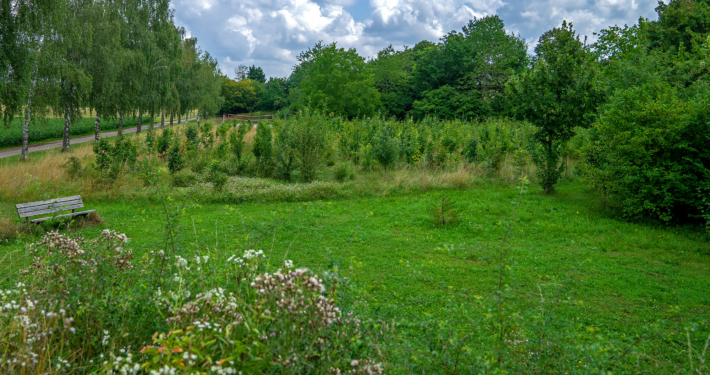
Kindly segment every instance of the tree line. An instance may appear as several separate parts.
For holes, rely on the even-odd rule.
[[[262,68],[241,66],[237,71],[237,80],[223,78],[224,112],[273,111],[292,113],[308,108],[348,119],[374,117],[419,120],[432,117],[483,122],[487,118],[512,117],[534,125],[536,144],[529,152],[538,168],[540,183],[546,192],[552,192],[567,166],[566,160],[571,154],[580,162],[578,168],[585,180],[605,198],[616,201],[628,217],[653,217],[666,221],[682,218],[702,218],[710,224],[710,57],[710,0],[672,0],[666,4],[659,2],[656,20],[640,19],[635,25],[615,26],[597,32],[594,44],[579,36],[571,23],[566,22],[542,34],[530,55],[527,40],[506,32],[503,20],[496,15],[472,19],[459,31],[452,31],[435,43],[423,41],[399,51],[389,46],[370,59],[360,56],[354,48],[347,49],[320,42],[299,55],[297,63],[288,77],[265,79]]]
[[[101,118],[117,118],[119,135],[123,130],[123,117],[138,114],[138,131],[141,130],[143,114],[150,115],[151,125],[158,114],[163,124],[167,113],[172,124],[174,115],[180,120],[191,111],[204,115],[217,113],[221,106],[221,76],[216,59],[198,48],[197,39],[186,37],[185,29],[175,25],[172,11],[167,0],[0,0],[0,109],[5,124],[16,117],[24,117],[21,161],[26,159],[28,150],[28,133],[33,117],[52,115],[64,117],[63,151],[69,151],[71,125],[82,116],[82,110],[91,109],[96,113],[95,130],[98,141]]]

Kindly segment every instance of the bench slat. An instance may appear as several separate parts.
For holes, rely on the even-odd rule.
[[[31,202],[30,203],[18,204],[16,206],[17,209],[38,206],[47,205],[49,204],[62,202],[74,200],[81,200],[81,196],[73,196],[71,197],[59,198],[45,201]]]
[[[46,209],[38,211],[29,212],[23,213],[19,213],[19,218],[24,218],[41,215],[44,214],[53,213],[57,212],[70,210],[79,208],[83,208],[85,206],[82,204],[76,204],[74,205],[66,206],[62,207]]]
[[[87,210],[89,211],[85,211],[67,214],[55,216],[53,217],[40,218],[38,219],[30,220],[31,223],[39,223],[48,220],[56,218],[60,218],[76,216],[85,216],[91,213],[93,213],[97,211],[95,210]]]
[[[57,203],[49,204],[44,205],[17,209],[19,215],[21,213],[26,213],[40,211],[50,209],[57,209],[62,210],[64,207],[76,205],[84,205],[81,199],[75,200]]]

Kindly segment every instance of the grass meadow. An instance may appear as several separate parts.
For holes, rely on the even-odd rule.
[[[493,175],[475,164],[458,163],[434,171],[416,166],[356,171],[354,178],[339,182],[333,175],[337,166],[324,166],[315,181],[287,183],[257,176],[231,176],[223,191],[213,191],[203,182],[190,187],[146,187],[138,176],[126,173],[110,184],[102,183],[87,170],[85,177],[71,178],[63,167],[67,157],[54,150],[30,154],[30,163],[0,159],[0,285],[9,290],[36,260],[27,246],[57,227],[61,233],[98,238],[108,229],[124,234],[131,240],[120,248],[130,249],[139,269],[161,250],[188,261],[195,273],[194,257],[208,257],[193,282],[204,290],[230,284],[231,257],[248,249],[262,250],[259,272],[273,272],[288,260],[324,278],[326,296],[345,313],[358,317],[358,329],[342,342],[335,339],[336,333],[322,334],[314,340],[332,337],[333,348],[321,350],[347,360],[304,357],[289,363],[283,359],[301,347],[288,340],[271,349],[270,367],[241,368],[244,373],[706,373],[710,327],[710,244],[706,234],[692,226],[625,221],[618,218],[614,209],[600,204],[598,196],[587,189],[571,171],[552,196],[544,194],[535,184],[521,185],[520,176],[532,178],[534,168],[506,163]],[[147,344],[157,332],[177,332],[176,321],[166,324],[164,318],[107,346],[100,334],[90,334],[91,327],[99,327],[86,323],[86,341],[96,340],[94,352],[71,351],[69,344],[59,360],[74,362],[74,367],[63,367],[56,359],[61,349],[51,354],[44,367],[34,367],[48,372],[120,373],[126,354],[120,359],[119,348],[132,352],[135,373],[150,371],[155,363],[163,365],[166,354],[160,351],[151,359]],[[96,209],[99,217],[91,223],[50,223],[41,229],[19,223],[13,204],[80,193],[88,209]],[[220,373],[227,364],[183,363],[177,373]],[[88,165],[94,157],[90,144],[77,145],[71,153]],[[142,284],[144,273],[134,273],[134,281],[112,281]],[[164,167],[157,167],[158,178],[170,179]],[[254,129],[245,138],[248,149],[254,136]],[[103,366],[96,358],[113,358]],[[180,281],[189,277],[174,271]],[[12,340],[0,334],[0,343]],[[350,360],[362,356],[372,361]]]

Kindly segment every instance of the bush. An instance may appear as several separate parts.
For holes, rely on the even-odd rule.
[[[652,217],[667,222],[700,218],[706,206],[703,199],[710,191],[710,96],[701,97],[694,102],[685,102],[678,98],[675,89],[665,84],[654,83],[619,91],[611,98],[590,133],[590,143],[582,150],[585,157],[584,176],[598,189],[609,193],[613,201],[620,206],[625,217],[632,218]]]
[[[222,191],[222,190],[228,181],[227,175],[220,170],[219,161],[213,160],[209,167],[207,174],[207,182],[212,183],[215,191]]]
[[[179,144],[175,144],[170,150],[168,154],[168,168],[171,174],[175,174],[183,169],[185,164],[185,160],[183,154],[183,150]]]
[[[320,167],[322,160],[322,153],[325,143],[325,129],[322,125],[323,119],[310,113],[306,112],[305,114],[301,114],[297,119],[290,121],[293,128],[293,148],[298,161],[301,176],[304,182],[312,182],[316,177],[318,168]]]
[[[80,159],[74,156],[70,156],[67,160],[63,167],[67,173],[71,180],[72,179],[80,178],[82,176],[83,168]]]
[[[198,179],[196,174],[190,171],[181,171],[179,172],[175,172],[172,177],[172,185],[175,187],[188,187],[192,186],[196,183]]]
[[[252,150],[253,154],[257,159],[259,171],[264,175],[268,175],[272,165],[272,133],[271,124],[263,122],[257,126],[257,129]]]
[[[391,128],[385,125],[379,128],[377,135],[372,146],[372,151],[374,159],[386,169],[394,164],[398,158],[397,143]]]
[[[354,172],[350,165],[350,164],[344,162],[339,164],[338,164],[334,170],[333,175],[336,181],[343,182],[349,180],[353,180],[355,176]]]
[[[293,147],[294,136],[293,129],[286,122],[280,121],[276,121],[274,124],[274,130],[275,134],[274,141],[274,147],[273,151],[275,167],[275,173],[277,178],[291,182],[295,164],[295,151]]]
[[[245,147],[244,137],[251,128],[251,123],[241,123],[237,124],[235,120],[232,125],[237,129],[232,130],[229,135],[229,142],[231,146],[231,150],[238,160],[241,160],[242,154]]]
[[[173,131],[169,128],[164,128],[160,136],[158,137],[156,150],[161,158],[165,159],[168,151],[171,147],[172,142],[171,139],[173,136]],[[149,135],[155,131],[153,130],[149,130]],[[148,138],[147,136],[146,141],[147,143]]]
[[[464,155],[469,163],[475,162],[478,156],[478,152],[479,142],[474,138],[469,141],[466,145],[466,147],[464,151]]]
[[[113,143],[103,137],[99,142],[93,144],[93,150],[96,156],[95,163],[96,167],[101,174],[102,178],[111,181],[116,179],[125,166],[133,167],[136,163],[138,155],[137,145],[126,137],[116,137]]]
[[[197,126],[193,124],[189,124],[185,130],[186,146],[187,151],[193,151],[197,150],[199,146],[198,131]]]

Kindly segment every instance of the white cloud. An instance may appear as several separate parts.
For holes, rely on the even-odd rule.
[[[580,34],[590,36],[600,29],[613,25],[633,24],[641,17],[654,17],[655,0],[249,0],[174,0],[172,6],[175,10],[177,23],[186,27],[190,35],[198,38],[198,44],[218,59],[224,72],[231,76],[235,67],[241,63],[262,66],[268,76],[287,76],[296,62],[296,55],[321,40],[327,43],[335,41],[342,47],[355,47],[363,56],[373,56],[381,49],[391,43],[397,48],[407,45],[412,46],[422,40],[436,41],[451,30],[458,30],[472,18],[495,14],[500,15],[509,31],[522,34],[532,46],[543,32],[561,24],[562,20],[572,21]],[[346,7],[357,7],[370,16],[359,22],[353,19]]]

